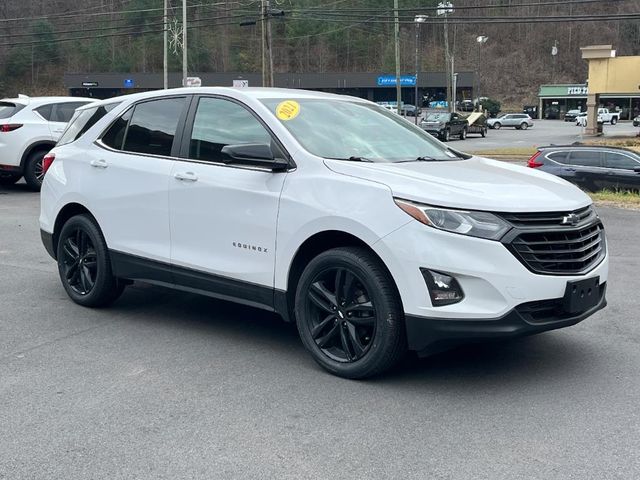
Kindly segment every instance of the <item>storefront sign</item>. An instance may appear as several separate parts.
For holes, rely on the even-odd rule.
[[[377,77],[377,86],[396,86],[396,77],[391,75],[386,75]],[[401,86],[416,86],[416,76],[411,76],[405,75],[400,77],[400,82]]]
[[[567,95],[587,95],[588,93],[588,87],[586,86],[573,86],[567,88]]]

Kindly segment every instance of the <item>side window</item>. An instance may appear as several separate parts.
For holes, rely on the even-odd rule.
[[[57,122],[68,123],[74,115],[76,109],[82,106],[87,104],[87,102],[67,102],[65,103],[61,103],[54,105],[53,111],[51,116],[50,121]]]
[[[221,162],[225,159],[221,151],[225,145],[251,144],[264,144],[271,145],[271,136],[262,124],[246,109],[237,103],[222,99],[220,98],[200,98],[196,112],[189,147],[189,158],[199,160],[215,162]]]
[[[563,164],[569,163],[568,162],[569,151],[562,151],[560,152],[555,152],[548,155],[548,158],[554,161]]]
[[[48,104],[50,105],[45,105],[35,109],[36,112],[42,116],[45,120],[50,121],[51,121],[52,110],[53,104]]]
[[[620,153],[611,152],[607,152],[605,155],[605,166],[609,168],[623,169],[628,170],[634,170],[634,168],[640,167],[640,162],[636,161],[628,156]]]
[[[122,150],[123,145],[128,123],[132,115],[133,109],[129,109],[115,121],[102,137],[101,141],[106,145],[117,150]]]
[[[178,123],[186,102],[185,97],[154,100],[142,103],[135,106],[126,134],[123,150],[131,152],[150,154],[164,156],[170,156]]]
[[[569,159],[570,159],[569,163],[572,165],[590,167],[600,167],[600,152],[596,151],[585,151],[575,150],[570,153]]]

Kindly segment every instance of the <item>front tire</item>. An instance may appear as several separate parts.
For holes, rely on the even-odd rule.
[[[296,288],[295,313],[299,334],[305,347],[320,366],[337,376],[354,379],[361,379],[379,374],[391,368],[407,352],[403,311],[395,285],[384,267],[374,255],[365,249],[356,247],[345,247],[326,251],[314,258],[305,269]]]
[[[450,131],[447,127],[447,129],[445,129],[441,135],[441,138],[443,142],[449,142],[450,140]]]
[[[493,128],[497,130],[501,129],[502,126],[500,122],[496,122],[495,124],[494,122]]]
[[[43,151],[37,151],[30,154],[25,163],[24,172],[24,178],[29,188],[34,191],[39,191],[41,187],[44,176],[44,172],[42,163],[43,159],[47,152]]]
[[[57,254],[58,268],[61,281],[68,295],[75,303],[89,307],[99,307],[108,305],[117,299],[122,293],[124,289],[124,283],[115,278],[112,274],[111,265],[108,251],[104,237],[93,219],[85,214],[72,217],[63,226],[58,237]]]
[[[467,129],[465,128],[464,127],[460,134],[460,140],[465,140],[467,137]]]

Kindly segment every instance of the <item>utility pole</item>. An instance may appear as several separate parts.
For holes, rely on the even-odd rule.
[[[448,15],[453,13],[453,6],[451,2],[444,1],[438,4],[437,15],[440,16],[444,16],[444,33],[445,55],[446,77],[447,101],[450,113],[454,111],[455,107],[452,103],[453,64],[453,60],[450,56],[448,28]]]
[[[419,39],[420,25],[428,19],[428,15],[416,15],[414,19],[415,27],[415,109],[414,116],[415,124],[418,125],[418,110],[419,106],[418,93],[419,60]]]
[[[552,47],[552,52],[551,50],[552,58],[552,84],[555,84],[556,78],[556,58],[558,54],[558,41],[554,39],[554,44]]]
[[[186,87],[186,81],[188,74],[188,57],[187,52],[188,54],[187,43],[187,0],[183,0],[183,33],[182,31],[183,37],[183,78],[182,85]]]
[[[396,90],[397,108],[397,112],[400,116],[401,112],[401,86],[400,59],[399,36],[399,21],[398,4],[398,0],[394,0],[394,31],[395,53],[396,81]]]
[[[168,4],[168,0],[164,0],[163,19],[163,83],[163,88],[166,89],[168,88],[168,18],[167,14]]]
[[[481,69],[481,52],[482,46],[487,42],[489,37],[481,35],[477,36],[476,40],[478,44],[478,56],[476,73],[477,81],[477,87],[476,96],[478,100],[478,111],[482,113],[481,99],[480,95],[481,87],[481,77],[480,73]]]
[[[261,15],[262,19],[261,26],[262,36],[261,34],[262,50],[262,83],[264,87],[274,87],[273,62],[271,32],[271,25],[270,21],[271,15],[270,4],[270,0],[261,0]]]

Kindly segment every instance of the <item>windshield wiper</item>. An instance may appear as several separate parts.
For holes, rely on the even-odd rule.
[[[426,156],[420,156],[416,158],[411,160],[403,160],[395,163],[400,163],[419,162],[433,162],[442,161],[442,159],[437,159],[432,157]]]
[[[329,159],[347,161],[362,162],[373,163],[373,160],[369,159],[365,157],[356,156],[352,156],[347,158],[346,158],[326,157]]]

